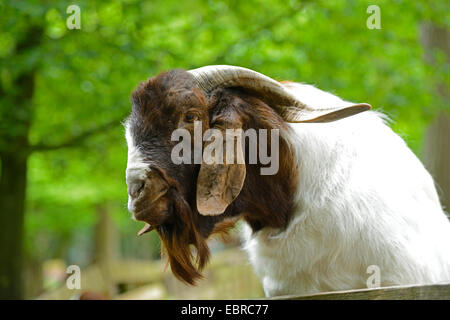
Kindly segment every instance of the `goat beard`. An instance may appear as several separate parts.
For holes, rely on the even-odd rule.
[[[201,272],[208,261],[210,256],[210,251],[206,241],[208,235],[201,234],[199,231],[199,214],[191,209],[186,200],[177,192],[172,193],[173,209],[176,212],[177,218],[175,222],[170,224],[164,224],[156,228],[162,242],[162,250],[166,252],[171,269],[174,275],[180,280],[191,285],[195,285],[196,281],[202,278]],[[193,246],[195,254],[190,250]]]

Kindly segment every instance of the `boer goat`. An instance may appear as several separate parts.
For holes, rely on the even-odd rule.
[[[155,229],[161,238],[174,274],[185,283],[194,284],[208,260],[209,252],[206,240],[211,234],[227,231],[239,217],[245,221],[245,246],[255,271],[261,278],[266,295],[301,294],[366,287],[371,265],[378,267],[380,286],[433,283],[450,280],[450,224],[442,208],[431,176],[401,138],[388,127],[382,114],[370,110],[368,104],[353,104],[309,85],[290,82],[279,82],[249,69],[231,66],[209,66],[189,71],[175,70],[163,73],[140,84],[132,95],[132,112],[125,124],[128,149],[128,161],[126,175],[129,196],[128,207],[135,219],[146,222],[141,234]],[[214,128],[223,132],[229,128],[279,130],[279,169],[275,175],[261,175],[262,163],[249,164],[247,154],[244,164],[232,163],[175,164],[171,159],[171,151],[176,143],[170,138],[174,130],[181,128],[193,133],[195,123],[201,123],[203,131]]]

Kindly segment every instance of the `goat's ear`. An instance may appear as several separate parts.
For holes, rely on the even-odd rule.
[[[242,131],[236,123],[227,123],[226,121],[221,123],[220,127],[214,126],[210,132],[212,137],[204,144],[203,158],[197,181],[197,193],[196,195],[198,212],[203,215],[218,215],[223,213],[226,209],[236,198],[239,194],[244,184],[246,173],[246,169],[245,162],[243,158],[242,141]],[[231,131],[226,129],[236,129]]]

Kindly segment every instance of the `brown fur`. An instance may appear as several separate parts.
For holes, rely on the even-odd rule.
[[[181,70],[174,70],[151,79],[140,85],[132,95],[133,110],[128,122],[135,143],[142,151],[149,165],[157,170],[160,176],[170,187],[166,194],[162,199],[165,203],[158,206],[152,206],[144,199],[151,199],[152,190],[146,190],[141,203],[144,214],[139,219],[154,224],[157,216],[156,229],[161,239],[174,275],[186,283],[193,284],[201,277],[201,271],[208,261],[210,254],[206,240],[213,233],[226,233],[238,218],[244,218],[255,232],[266,227],[283,229],[287,226],[293,209],[293,199],[298,173],[294,156],[280,133],[280,160],[278,174],[271,176],[260,176],[261,164],[246,164],[247,172],[244,185],[239,195],[223,214],[216,216],[203,216],[197,212],[195,194],[197,178],[200,165],[174,165],[170,159],[171,149],[175,143],[170,141],[170,135],[174,129],[182,127],[193,131],[193,125],[183,120],[187,113],[194,113],[203,124],[203,130],[207,130],[213,122],[217,123],[226,115],[233,113],[243,125],[243,129],[268,129],[279,128],[280,132],[289,130],[281,117],[269,106],[260,99],[249,93],[238,89],[219,89],[207,95],[193,86],[194,82],[191,75]],[[145,212],[145,207],[152,208]]]

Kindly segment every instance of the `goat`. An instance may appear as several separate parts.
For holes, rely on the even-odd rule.
[[[244,219],[245,248],[256,272],[261,278],[266,295],[305,294],[367,287],[368,267],[374,265],[379,267],[380,286],[433,283],[450,280],[450,224],[442,208],[431,176],[401,138],[386,125],[386,116],[370,110],[370,105],[351,103],[309,85],[290,82],[279,82],[252,70],[231,66],[208,66],[190,71],[174,70],[163,73],[140,84],[132,95],[132,112],[125,124],[128,155],[126,176],[129,197],[128,207],[134,218],[146,223],[140,234],[156,229],[161,238],[174,275],[186,283],[195,284],[209,258],[209,251],[206,241],[211,234],[225,232],[239,219]],[[195,122],[200,122],[204,131],[212,127],[223,132],[228,128],[279,130],[279,171],[274,175],[260,175],[263,163],[250,164],[246,155],[245,164],[226,163],[174,164],[170,156],[175,143],[171,138],[172,131],[181,128],[193,133]]]

